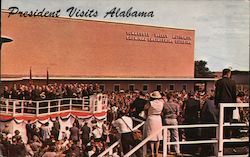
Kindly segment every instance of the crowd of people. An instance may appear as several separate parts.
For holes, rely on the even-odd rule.
[[[21,85],[14,84],[13,87],[9,88],[8,86],[5,86],[3,92],[2,97],[5,98],[11,99],[28,100],[32,100],[36,101],[45,100],[59,99],[66,98],[81,98],[85,96],[93,95],[93,93],[101,92],[101,90],[98,84],[84,84],[80,83],[68,84],[61,84],[53,83],[55,84],[41,85],[36,85],[32,84],[28,85],[20,84]]]
[[[16,130],[14,135],[11,135],[7,125],[1,130],[0,145],[0,155],[11,157],[14,156],[19,157],[30,156],[40,157],[69,156],[83,157],[81,156],[92,157],[97,156],[117,140],[121,138],[121,146],[113,151],[113,156],[120,156],[127,153],[130,149],[136,145],[138,141],[134,141],[132,135],[132,128],[140,123],[131,119],[133,117],[145,121],[144,127],[140,128],[143,132],[145,137],[149,136],[160,129],[164,125],[192,124],[207,123],[218,123],[218,107],[214,100],[218,91],[211,91],[207,92],[203,91],[189,92],[183,91],[156,91],[149,93],[138,91],[128,92],[122,91],[115,93],[116,92],[106,93],[108,96],[108,108],[106,120],[102,123],[98,123],[94,119],[90,122],[84,121],[81,125],[77,118],[72,126],[61,126],[57,117],[53,124],[53,128],[49,127],[48,123],[43,124],[39,127],[29,121],[26,125],[27,139],[27,143],[23,142],[20,132]],[[100,91],[98,84],[79,84],[75,84],[59,85],[55,84],[51,85],[37,86],[32,85],[30,87],[22,85],[17,88],[17,86],[10,90],[5,86],[3,97],[6,98],[32,100],[51,99],[55,98],[74,97],[80,97],[93,94]],[[215,129],[210,128],[206,129],[169,129],[167,141],[179,141],[203,139],[210,139],[215,137]],[[160,132],[149,141],[149,151],[151,156],[157,156],[162,138],[162,133]],[[199,147],[195,146],[195,151],[189,153],[198,153],[204,156],[213,155],[213,149],[210,144]],[[245,102],[249,102],[248,92],[238,91],[236,101],[240,103]],[[240,108],[240,118],[236,121],[244,122],[248,121],[249,113],[248,109],[244,108]],[[183,151],[179,145],[175,144],[172,149],[168,144],[168,154],[174,153],[178,155]],[[240,136],[238,130],[233,130],[232,136]],[[136,152],[136,156],[142,156],[142,152],[140,149]],[[58,136],[61,132],[61,137]]]
[[[6,124],[4,128],[1,130],[0,143],[0,155],[8,157],[90,157],[90,156],[94,157],[98,155],[113,143],[118,140],[117,133],[113,133],[109,127],[110,126],[105,120],[100,127],[95,120],[90,121],[92,122],[84,121],[81,125],[77,118],[71,127],[68,126],[61,126],[58,116],[54,122],[53,120],[53,126],[49,128],[49,123],[47,122],[38,127],[38,126],[30,121],[27,122],[26,126],[26,130],[27,142],[24,142],[19,130],[15,130],[14,135],[11,135],[9,126]],[[64,131],[61,131],[63,127],[65,127]],[[60,132],[61,136],[59,137]]]

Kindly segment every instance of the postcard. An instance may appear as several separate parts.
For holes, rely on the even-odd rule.
[[[87,130],[78,130],[87,120],[91,126],[91,133],[96,132],[93,136],[97,146],[97,140],[101,140],[105,137],[105,141],[110,144],[113,138],[107,132],[99,138],[98,127],[105,128],[104,119],[111,123],[120,114],[124,114],[120,110],[130,111],[130,105],[138,95],[148,98],[154,96],[165,97],[170,92],[175,92],[178,101],[184,101],[188,94],[198,93],[200,99],[214,92],[216,80],[220,78],[223,69],[227,68],[233,71],[233,78],[237,84],[237,91],[247,93],[249,86],[249,1],[245,0],[236,1],[232,0],[204,0],[200,1],[188,0],[80,0],[73,1],[64,0],[3,0],[1,4],[1,85],[2,109],[1,130],[10,127],[9,136],[16,134],[16,129],[23,137],[23,141],[30,142],[33,137],[26,131],[33,125],[38,128],[52,129],[54,140],[63,139],[74,128],[77,133]],[[159,91],[162,96],[158,95],[154,91]],[[81,138],[76,135],[76,142]],[[89,149],[89,153],[97,153]],[[119,150],[113,152],[118,154]],[[40,140],[45,140],[42,136]],[[85,146],[87,148],[88,141]]]

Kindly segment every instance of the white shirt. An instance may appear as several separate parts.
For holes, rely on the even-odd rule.
[[[98,139],[102,137],[102,133],[103,131],[99,128],[97,128],[93,130],[92,133],[95,139]]]
[[[127,116],[124,116],[118,119],[113,122],[112,123],[119,133],[126,133],[131,132],[131,129],[133,129],[133,123],[132,118]],[[124,122],[125,120],[126,124]],[[129,125],[130,129],[128,127]]]
[[[113,112],[117,112],[118,108],[117,106],[113,106],[112,109]]]
[[[65,131],[65,137],[66,135],[67,139],[70,139],[70,131],[68,130]]]

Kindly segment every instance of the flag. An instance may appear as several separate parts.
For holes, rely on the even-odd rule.
[[[48,86],[49,83],[49,72],[47,67],[47,73],[46,82]]]

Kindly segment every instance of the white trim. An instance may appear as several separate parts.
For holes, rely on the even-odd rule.
[[[3,81],[21,81],[25,79],[21,77],[19,78],[1,78],[0,80]]]
[[[200,78],[184,77],[180,78],[168,77],[49,77],[50,80],[141,80],[145,81],[147,80],[164,81],[170,80],[179,81],[215,81],[219,79],[217,78]],[[29,77],[3,77],[2,76],[1,81],[14,81],[25,80],[29,80]],[[35,76],[31,78],[34,80],[45,80],[48,78],[46,77],[35,77]]]
[[[237,103],[237,104],[235,103],[219,103],[224,106],[222,107],[235,107],[235,104],[238,106],[236,107],[249,107],[249,103]]]

